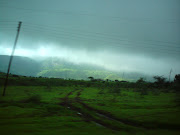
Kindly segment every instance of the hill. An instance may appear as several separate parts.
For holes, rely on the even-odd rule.
[[[10,73],[21,75],[32,76],[36,76],[39,71],[40,73],[40,63],[39,63],[36,61],[27,57],[15,56],[14,55],[11,67]],[[7,70],[9,62],[10,56],[4,55],[0,55],[0,71],[3,72],[7,72]]]
[[[79,79],[77,80],[85,79],[85,80],[90,76],[94,77],[95,78],[105,79],[116,80],[123,80],[134,81],[140,78],[141,77],[145,77],[145,76],[145,75],[141,73],[137,73],[131,72],[132,73],[126,72],[116,72],[107,70],[102,67],[96,66],[97,65],[83,64],[76,64],[57,57],[52,57],[41,60],[38,61],[27,57],[15,56],[14,56],[10,73],[19,75],[34,76],[50,77],[61,78],[70,79],[68,78],[75,79]],[[7,72],[7,69],[10,56],[2,55],[0,55],[0,71],[3,72]],[[150,77],[151,76],[146,76],[146,77],[149,81]]]

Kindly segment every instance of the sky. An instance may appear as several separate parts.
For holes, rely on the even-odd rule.
[[[0,0],[0,55],[10,55],[11,53],[17,31],[18,22],[22,20],[22,24],[15,53],[15,55],[30,57],[36,59],[40,57],[59,57],[74,63],[84,63],[93,64],[105,67],[106,69],[123,72],[125,71],[132,72],[140,72],[152,75],[161,75],[168,76],[171,69],[173,70],[172,74],[174,75],[180,73],[180,14],[180,0],[96,0]]]

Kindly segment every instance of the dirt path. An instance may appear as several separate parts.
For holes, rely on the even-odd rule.
[[[81,92],[84,90],[79,90],[76,95],[77,96],[72,99],[70,99],[69,96],[73,94],[74,91],[69,92],[64,98],[61,98],[62,103],[61,101],[60,105],[64,106],[72,110],[72,111],[76,111],[78,115],[84,119],[84,121],[89,122],[93,122],[97,125],[107,128],[117,131],[121,131],[124,130],[128,131],[131,129],[127,128],[128,129],[122,128],[116,125],[112,125],[111,122],[114,121],[122,123],[122,122],[116,120],[111,118],[105,114],[102,113],[88,106],[84,103],[83,103],[80,98]],[[77,107],[77,106],[73,104],[77,103],[81,105],[81,107]],[[103,120],[106,119],[106,121]],[[93,116],[92,114],[93,112]],[[132,126],[131,124],[130,126]],[[108,121],[110,122],[107,122]]]
[[[96,114],[103,118],[104,118],[115,121],[128,125],[135,127],[137,127],[147,129],[153,129],[158,128],[163,129],[178,130],[179,130],[179,126],[178,125],[166,124],[160,123],[162,124],[158,124],[158,127],[153,127],[149,125],[153,125],[154,123],[145,122],[143,123],[138,122],[133,120],[127,119],[118,118],[115,116],[114,116],[110,113],[103,110],[99,110],[95,108],[91,107],[82,101],[79,96],[80,96],[82,91],[78,91],[80,92],[77,95],[78,99],[77,97],[76,102],[77,102],[83,106],[85,108],[90,111],[92,111],[96,112]],[[141,117],[140,115],[139,117]]]
[[[104,118],[110,120],[125,124],[131,126],[142,128],[148,128],[139,123],[137,123],[123,119],[118,118],[114,116],[110,113],[105,111],[96,109],[87,105],[86,103],[82,102],[82,99],[81,101],[80,97],[82,90],[78,92],[75,99],[76,99],[76,103],[77,102],[83,106],[85,108],[90,111],[94,111],[98,116],[104,119]]]
[[[59,104],[66,107],[72,110],[73,111],[77,112],[77,116],[78,115],[84,119],[84,121],[89,122],[93,122],[97,125],[107,128],[118,131],[122,129],[121,128],[116,126],[114,126],[110,124],[105,122],[100,119],[94,117],[89,113],[88,113],[83,109],[72,104],[72,102],[76,102],[80,100],[80,97],[79,97],[81,94],[82,90],[80,90],[79,92],[78,90],[76,97],[75,96],[74,100],[69,99],[69,96],[73,94],[74,91],[69,92],[64,98],[61,98],[61,101],[63,101]]]
[[[137,122],[130,121],[126,119],[121,119],[114,116],[110,113],[102,110],[99,110],[89,106],[81,101],[82,100],[76,101],[83,106],[85,108],[92,111],[96,112],[97,114],[98,115],[105,118],[119,122],[124,124],[136,127],[145,128],[149,128],[145,126],[140,123],[135,123]]]
[[[79,116],[83,118],[86,122],[90,122],[90,121],[95,123],[98,125],[114,130],[118,131],[122,130],[122,128],[119,126],[111,124],[111,122],[114,122],[124,124],[128,126],[140,128],[147,129],[152,129],[157,128],[157,127],[154,127],[148,126],[148,124],[153,125],[153,123],[139,123],[139,122],[127,119],[118,118],[114,116],[110,113],[105,111],[96,109],[92,107],[91,107],[82,101],[80,97],[81,93],[84,90],[78,90],[76,97],[70,99],[69,96],[73,94],[74,91],[69,92],[64,98],[61,98],[62,102],[59,104],[66,107],[72,110],[72,111],[76,111]],[[178,129],[179,127],[173,125],[162,124],[160,125],[159,126],[158,124],[158,128],[165,129]],[[78,106],[74,105],[76,103],[82,106],[80,107],[76,107]],[[123,130],[125,130],[129,131],[129,128],[125,129],[123,128]]]

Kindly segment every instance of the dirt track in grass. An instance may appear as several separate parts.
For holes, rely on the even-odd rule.
[[[124,123],[118,120],[116,120],[112,118],[108,115],[106,114],[108,113],[103,113],[98,110],[95,109],[90,107],[84,103],[83,102],[80,98],[81,92],[84,90],[79,90],[77,93],[75,98],[71,99],[68,97],[73,94],[74,91],[69,92],[65,97],[60,99],[61,101],[60,105],[64,106],[72,110],[72,111],[76,111],[78,115],[84,119],[84,121],[89,122],[93,122],[97,125],[114,130],[120,131],[121,129],[122,131],[122,128],[118,126],[117,125],[113,125],[109,122],[106,121],[115,121],[118,122],[122,124],[123,123],[124,125]],[[82,106],[80,107],[75,105],[73,105],[77,103]],[[128,127],[127,129],[125,129],[123,128],[125,130],[129,131]],[[93,115],[90,113],[93,112]],[[105,122],[104,120],[105,118],[106,120]],[[131,126],[133,125],[127,124]]]
[[[78,115],[84,119],[84,121],[89,122],[93,122],[100,126],[114,130],[120,131],[122,128],[119,126],[111,124],[111,122],[114,122],[124,124],[128,126],[130,126],[126,128],[123,128],[123,130],[125,130],[129,131],[130,127],[137,127],[135,128],[149,129],[153,129],[157,128],[164,129],[173,129],[178,130],[179,128],[179,127],[175,125],[161,124],[157,126],[159,127],[153,127],[148,124],[152,124],[153,126],[153,123],[142,123],[135,121],[127,119],[118,118],[114,116],[109,112],[103,110],[99,110],[89,106],[88,104],[84,103],[82,99],[80,98],[81,92],[84,90],[78,90],[78,91],[75,98],[69,98],[69,96],[73,94],[74,91],[69,92],[65,97],[60,99],[61,101],[60,105],[64,106],[72,110],[72,111],[76,111]],[[78,104],[78,106],[76,105],[74,104]]]

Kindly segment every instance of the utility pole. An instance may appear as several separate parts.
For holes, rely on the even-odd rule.
[[[169,75],[169,83],[170,81],[171,76],[172,70],[171,68]]]
[[[11,65],[13,59],[14,51],[15,53],[16,44],[18,39],[21,26],[22,22],[20,21],[18,25],[17,32],[14,44],[12,52],[10,58],[7,72],[6,77],[5,83],[4,84],[4,88],[2,96],[5,96],[6,88],[7,87],[9,74]]]

